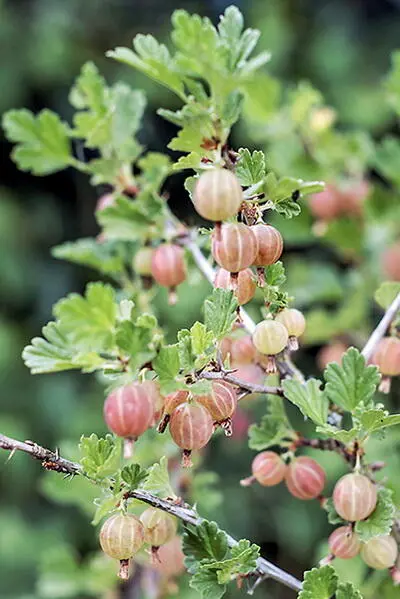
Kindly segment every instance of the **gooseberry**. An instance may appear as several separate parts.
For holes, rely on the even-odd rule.
[[[343,559],[350,559],[354,557],[359,553],[361,544],[357,535],[352,529],[351,526],[341,526],[334,530],[329,537],[328,542],[331,553],[336,557]]]
[[[400,281],[400,240],[385,250],[382,257],[382,267],[385,277],[391,280],[396,281]]]
[[[105,400],[104,409],[104,415],[105,421],[109,429],[118,436],[134,440],[146,431],[152,424],[154,417],[155,408],[152,394],[153,392],[148,384],[134,382],[118,388],[111,392]]]
[[[189,392],[184,390],[179,390],[165,396],[163,402],[162,415],[162,419],[159,424],[157,430],[162,434],[165,430],[167,425],[170,420],[171,415],[176,408],[181,404],[186,402],[189,396]]]
[[[174,536],[171,540],[159,547],[158,552],[158,558],[153,565],[156,570],[168,578],[177,577],[185,571],[184,559],[185,557],[182,548],[182,539],[178,536]]]
[[[320,496],[324,488],[326,479],[324,470],[315,460],[306,456],[302,456],[294,459],[289,465],[286,472],[285,479],[286,485],[290,493],[296,498],[304,500],[310,500]]]
[[[328,364],[332,362],[341,363],[342,358],[344,354],[348,348],[345,344],[339,341],[333,343],[325,346],[321,348],[317,355],[316,359],[320,370],[324,370]]]
[[[395,539],[389,535],[384,535],[380,536],[374,537],[361,546],[361,556],[365,563],[372,568],[379,570],[390,568],[395,564],[398,553],[398,547]]]
[[[257,324],[252,338],[255,347],[260,353],[268,356],[268,360],[266,366],[266,372],[271,373],[276,372],[276,365],[274,356],[282,351],[287,345],[289,336],[286,328],[281,323],[274,320],[264,320]]]
[[[197,401],[207,409],[215,423],[221,426],[224,430],[227,436],[231,436],[232,432],[232,425],[231,418],[235,411],[237,406],[237,394],[235,388],[230,384],[224,381],[214,381],[212,384],[212,393],[206,395],[196,396]]]
[[[197,212],[204,218],[211,221],[220,222],[236,215],[239,210],[243,200],[243,195],[241,186],[235,174],[229,170],[217,168],[203,172],[197,181],[194,189],[193,198],[193,202]]]
[[[379,387],[380,392],[388,393],[390,390],[390,377],[400,375],[400,339],[396,337],[385,337],[380,340],[372,358],[372,363],[378,366],[381,373],[382,373],[383,377]]]
[[[145,533],[145,542],[151,545],[152,556],[158,558],[158,548],[169,541],[175,536],[177,528],[176,518],[165,512],[149,506],[140,516],[140,520],[143,525]]]
[[[214,430],[212,417],[209,412],[203,405],[186,402],[178,406],[172,413],[169,426],[171,435],[174,441],[179,447],[183,449],[183,455],[182,466],[188,467],[192,466],[190,457],[192,450],[200,449],[206,445],[210,439]]]
[[[121,565],[119,576],[124,579],[129,578],[129,561],[139,550],[144,543],[145,531],[141,522],[135,515],[118,513],[113,515],[106,520],[103,525],[100,532],[100,544],[103,551],[109,556],[120,561]]]
[[[369,478],[361,474],[355,473],[349,473],[339,479],[334,488],[333,495],[333,502],[336,512],[344,519],[351,522],[363,520],[369,516],[374,511],[377,501],[377,491],[376,487]]]
[[[246,335],[237,339],[233,339],[230,347],[231,363],[232,367],[236,367],[237,365],[241,365],[250,364],[254,362],[257,356],[257,352],[250,335]]]
[[[326,222],[333,220],[341,214],[342,205],[340,193],[333,185],[327,185],[324,191],[310,196],[309,203],[310,210],[313,216],[317,219]]]
[[[184,249],[178,245],[166,243],[161,245],[154,251],[152,256],[151,271],[153,277],[157,283],[169,289],[169,303],[174,304],[177,300],[175,289],[180,284],[186,279],[186,269],[184,257]]]
[[[277,314],[275,320],[280,323],[284,325],[288,332],[289,336],[289,341],[288,345],[291,350],[298,350],[298,343],[297,339],[304,333],[306,325],[305,319],[303,315],[299,310],[286,308]]]
[[[263,486],[274,486],[280,483],[285,477],[287,466],[280,456],[276,453],[271,451],[265,451],[258,454],[254,459],[252,463],[252,476],[241,481],[241,486],[247,486],[256,481]]]
[[[275,263],[281,255],[283,250],[283,240],[279,231],[272,226],[263,223],[259,223],[251,227],[251,229],[256,238],[257,246],[257,251],[255,259],[253,263],[254,266],[261,267],[267,266]]]
[[[150,247],[142,247],[135,255],[133,261],[133,270],[138,274],[144,277],[152,275],[152,260],[154,249]]]
[[[248,268],[240,271],[236,279],[231,277],[231,273],[223,268],[219,268],[216,274],[214,282],[214,287],[217,288],[229,289],[233,290],[240,306],[249,302],[254,296],[256,289],[256,284],[254,280],[252,271]]]
[[[252,228],[242,223],[230,223],[222,225],[220,239],[214,234],[212,241],[212,254],[217,263],[223,268],[231,273],[236,273],[247,268],[253,263],[256,256],[257,248],[257,244],[256,239],[252,231]]]

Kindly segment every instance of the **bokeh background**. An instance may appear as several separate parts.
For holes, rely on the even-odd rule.
[[[96,273],[52,259],[49,248],[62,242],[98,233],[93,211],[100,191],[90,187],[85,177],[70,170],[41,179],[19,172],[9,158],[10,146],[0,134],[1,155],[0,184],[0,431],[21,439],[33,439],[48,447],[60,446],[72,452],[81,433],[105,433],[101,416],[102,388],[94,379],[71,373],[31,377],[20,358],[23,347],[51,317],[52,303],[72,291],[81,291]],[[151,33],[164,40],[168,32],[170,12],[179,7],[216,19],[230,1],[113,0],[0,0],[0,113],[14,107],[26,107],[36,112],[47,106],[68,120],[72,111],[67,102],[68,91],[83,62],[93,60],[110,83],[120,77],[147,92],[149,100],[141,140],[150,150],[163,150],[175,131],[154,112],[160,106],[178,108],[175,98],[163,88],[105,58],[105,51],[118,45],[129,45],[136,32]],[[237,0],[248,25],[262,30],[261,47],[273,52],[268,71],[289,86],[300,79],[311,80],[339,114],[341,127],[363,127],[377,140],[397,127],[379,85],[390,64],[390,52],[399,45],[400,5],[399,0]],[[103,593],[102,577],[107,575],[90,557],[98,547],[85,497],[80,503],[79,483],[56,482],[53,474],[43,476],[39,466],[20,454],[7,463],[5,454],[0,456],[0,599],[46,599],[117,596]],[[315,562],[319,544],[330,529],[317,505],[291,500],[283,488],[245,490],[238,488],[238,479],[246,475],[252,455],[244,438],[227,443],[217,439],[205,466],[220,475],[214,486],[215,500],[206,513],[236,536],[250,538],[262,546],[263,554],[298,576]],[[304,246],[290,228],[294,242],[286,245],[286,257],[293,262],[291,286],[299,297],[300,307],[332,307],[343,301],[343,260],[317,241]],[[200,283],[196,298],[186,290],[178,312],[167,314],[172,331],[197,317],[207,286]],[[193,213],[182,187],[182,178],[176,175],[167,185],[173,209],[189,223]],[[308,374],[318,373],[314,358],[323,340],[317,339],[302,350],[298,360]],[[290,598],[293,592],[266,584],[257,592],[259,597]],[[243,125],[236,130],[233,147],[256,145]],[[341,461],[321,454],[317,457],[335,477],[340,473]],[[392,453],[399,440],[390,435],[376,450],[375,456]],[[368,304],[370,324],[380,313]],[[245,416],[252,422],[260,410],[256,407]],[[138,597],[128,588],[124,596]],[[357,561],[352,575],[357,579]]]

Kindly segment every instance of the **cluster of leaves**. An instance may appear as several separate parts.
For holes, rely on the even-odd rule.
[[[330,599],[334,596],[338,599],[362,599],[360,592],[354,587],[352,583],[346,582],[340,582],[337,574],[332,566],[327,565],[319,568],[315,568],[305,573],[302,591],[298,594],[298,599]]]

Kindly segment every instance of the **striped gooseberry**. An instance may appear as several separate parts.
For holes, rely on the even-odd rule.
[[[144,277],[152,276],[152,260],[154,249],[150,247],[143,247],[138,250],[133,259],[133,270],[138,274]]]
[[[153,380],[144,380],[141,384],[147,391],[152,400],[154,408],[154,415],[153,419],[152,426],[160,419],[163,409],[164,403],[164,399],[160,392],[160,387],[158,382]]]
[[[119,576],[124,579],[129,578],[129,561],[140,549],[144,543],[145,535],[145,531],[142,523],[137,517],[131,514],[127,514],[117,513],[108,518],[104,523],[101,529],[99,537],[101,547],[104,552],[109,556],[120,561],[120,566]]]
[[[185,402],[179,405],[173,412],[170,419],[169,429],[172,437],[177,446],[183,449],[183,454],[182,465],[189,468],[192,464],[190,458],[192,450],[196,450],[200,449],[206,445],[210,439],[214,430],[212,417],[207,409],[202,404]]]
[[[239,338],[232,340],[230,351],[231,361],[232,368],[238,365],[250,364],[254,362],[256,358],[257,352],[250,335],[246,335]]]
[[[327,185],[325,189],[321,192],[310,196],[309,203],[310,210],[313,216],[320,221],[329,222],[339,216],[342,210],[342,203],[339,191],[332,185]]]
[[[158,558],[158,548],[169,541],[175,536],[177,528],[177,522],[175,517],[161,510],[151,507],[150,507],[141,514],[140,519],[145,531],[145,542],[151,546],[152,556]]]
[[[241,481],[241,486],[248,486],[256,481],[263,486],[274,486],[280,483],[285,477],[287,469],[287,466],[280,456],[276,453],[271,451],[265,451],[258,454],[254,459],[252,463],[252,476]]]
[[[345,520],[352,522],[363,520],[369,516],[374,511],[377,501],[377,491],[376,487],[369,478],[361,474],[355,473],[350,473],[340,478],[334,487],[333,496],[333,502],[336,512]]]
[[[254,296],[256,289],[256,285],[252,271],[248,268],[240,271],[237,277],[232,277],[230,272],[220,267],[217,272],[214,281],[214,287],[217,288],[229,289],[233,290],[240,306],[249,302]]]
[[[197,181],[194,190],[193,197],[193,201],[196,211],[204,218],[211,221],[220,222],[232,217],[238,213],[243,200],[243,195],[241,186],[235,174],[229,170],[217,168],[203,172]]]
[[[153,253],[151,267],[152,276],[158,284],[169,289],[169,304],[175,304],[177,300],[175,288],[186,279],[186,267],[184,257],[184,252],[183,248],[174,244],[166,243],[159,246]]]
[[[255,259],[253,263],[254,266],[261,267],[267,266],[275,263],[281,256],[283,249],[283,240],[281,234],[275,227],[264,223],[260,223],[251,227],[251,229],[256,238],[257,244],[257,251]]]
[[[159,558],[153,563],[153,567],[161,574],[169,578],[179,577],[185,570],[184,560],[185,558],[182,548],[182,539],[178,536],[174,536],[171,540],[159,547],[157,557]]]
[[[341,526],[334,530],[329,537],[328,542],[331,553],[336,557],[343,559],[350,559],[354,557],[359,553],[361,545],[357,534],[353,531],[351,526]]]
[[[224,430],[227,436],[231,436],[232,432],[232,424],[231,419],[237,407],[237,394],[235,388],[230,384],[224,381],[213,381],[212,386],[212,392],[209,394],[196,396],[197,401],[207,409],[215,423],[221,426]]]
[[[288,345],[289,349],[294,350],[298,350],[298,343],[297,339],[304,333],[306,325],[305,319],[303,315],[299,310],[287,308],[278,313],[275,320],[280,323],[284,325],[288,332],[289,336],[289,340]]]
[[[364,562],[373,569],[381,570],[391,568],[395,564],[398,553],[398,547],[395,539],[389,535],[383,535],[381,536],[374,537],[362,545],[360,554]]]
[[[329,363],[335,362],[340,364],[344,353],[345,353],[348,348],[348,346],[343,343],[338,341],[332,343],[321,348],[318,353],[316,359],[320,370],[324,370]]]
[[[276,372],[276,365],[274,356],[282,351],[287,345],[289,336],[286,328],[281,323],[274,320],[264,320],[257,324],[252,338],[255,348],[262,354],[268,356],[268,360],[266,366],[266,373],[272,373]]]
[[[158,432],[163,433],[165,430],[170,420],[171,415],[176,408],[181,404],[186,402],[189,396],[189,392],[184,390],[179,390],[169,394],[164,397],[162,411],[162,418],[157,428]]]
[[[256,239],[252,231],[252,228],[242,223],[228,223],[222,225],[220,239],[213,232],[212,247],[212,254],[218,265],[231,273],[236,273],[249,267],[254,261],[257,250],[257,246]]]
[[[382,269],[385,276],[387,279],[395,281],[400,281],[400,240],[389,247],[385,250],[382,256]]]
[[[383,337],[380,341],[372,357],[372,363],[378,366],[379,369],[383,376],[382,380],[379,387],[380,392],[388,393],[390,390],[391,377],[400,375],[400,339],[396,337]]]
[[[286,472],[285,479],[286,485],[290,493],[296,498],[304,500],[310,500],[319,497],[324,489],[326,479],[324,470],[315,460],[306,456],[301,456],[294,459],[289,465]]]

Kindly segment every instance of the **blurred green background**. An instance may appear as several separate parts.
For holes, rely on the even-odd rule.
[[[20,360],[22,348],[50,318],[53,302],[72,291],[81,291],[87,281],[96,277],[93,272],[51,259],[49,248],[64,241],[97,234],[93,208],[102,190],[93,190],[83,176],[70,170],[41,179],[18,171],[9,158],[10,145],[1,137],[0,195],[0,431],[21,439],[33,439],[48,447],[59,446],[73,455],[79,435],[92,432],[105,433],[101,413],[104,392],[94,379],[71,374],[31,376]],[[141,31],[165,40],[171,12],[179,7],[208,16],[214,21],[230,2],[219,0],[198,2],[161,0],[0,0],[0,114],[13,107],[27,107],[36,112],[47,106],[68,120],[71,110],[67,102],[68,91],[83,62],[93,60],[110,82],[122,77],[133,86],[145,89],[149,98],[141,140],[148,149],[164,151],[174,129],[154,113],[158,106],[179,107],[170,93],[140,75],[104,58],[105,51],[118,45],[130,45],[132,37]],[[389,68],[391,51],[399,44],[400,2],[394,0],[250,0],[236,3],[245,15],[246,24],[262,30],[261,47],[273,52],[268,71],[289,86],[302,79],[311,80],[339,114],[340,127],[364,127],[377,139],[397,128],[382,95],[381,80]],[[90,557],[98,546],[85,501],[79,510],[79,498],[83,496],[77,482],[60,481],[55,474],[41,475],[39,465],[18,454],[8,463],[6,454],[0,456],[0,599],[45,599],[119,596],[110,591],[108,572]],[[208,514],[235,535],[249,538],[260,544],[264,555],[298,576],[315,562],[318,544],[330,530],[325,517],[314,502],[303,503],[290,498],[284,488],[242,490],[237,481],[248,473],[252,454],[247,448],[246,437],[225,444],[218,436],[205,466],[221,475],[216,487],[227,501],[208,507]],[[296,292],[300,307],[333,306],[343,298],[342,259],[316,241],[303,247],[298,229],[294,244],[287,243],[287,255],[294,267],[289,289]],[[186,288],[178,312],[163,312],[173,330],[195,319],[208,288],[198,277],[196,297]],[[182,176],[176,175],[167,184],[173,208],[179,216],[192,223],[192,210],[182,188]],[[376,459],[391,453],[391,469],[399,468],[393,447],[400,444],[393,432],[373,450]],[[299,354],[299,363],[309,375],[318,372],[313,360],[318,349],[317,341]],[[289,590],[266,583],[256,596],[283,599],[295,596]],[[341,460],[320,454],[317,458],[334,477],[341,473]],[[245,126],[236,129],[233,147],[255,146]],[[361,289],[361,303],[354,300],[353,312],[368,303],[371,282]],[[362,576],[362,567],[356,559],[352,567],[352,579]],[[252,422],[263,409],[257,404],[247,415]],[[121,591],[127,597],[137,597],[131,587]]]

